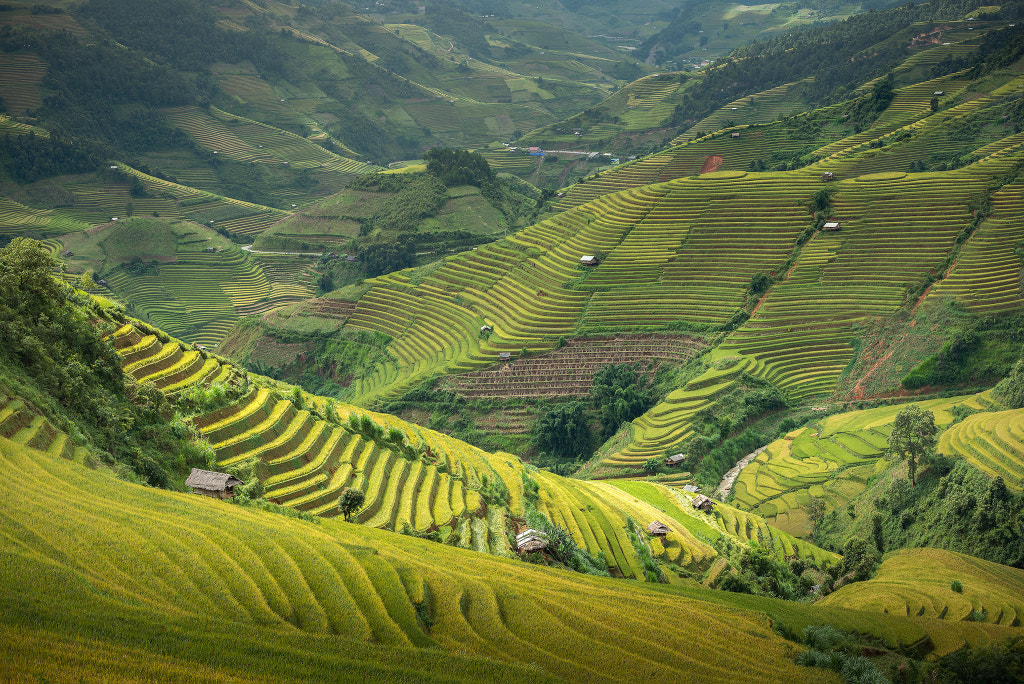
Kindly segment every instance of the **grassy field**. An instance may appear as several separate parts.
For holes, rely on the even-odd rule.
[[[48,453],[0,435],[0,465],[9,494],[0,547],[8,568],[0,595],[4,677],[101,677],[107,681],[137,680],[140,675],[163,681],[291,681],[322,677],[462,681],[577,680],[584,671],[609,681],[634,681],[638,669],[653,681],[674,681],[693,676],[734,681],[821,681],[822,671],[798,668],[791,659],[799,647],[781,638],[768,626],[781,620],[793,632],[815,623],[875,636],[890,648],[922,647],[942,655],[965,643],[979,645],[1020,632],[1010,626],[1019,610],[1020,572],[943,552],[907,551],[889,559],[875,580],[850,586],[818,606],[690,588],[654,587],[551,570],[335,520],[308,522],[211,499],[126,484],[51,447]],[[652,621],[676,625],[653,647],[647,638]],[[909,573],[927,580],[910,596],[896,588]],[[874,614],[894,591],[909,608]],[[948,619],[984,607],[990,624]],[[948,592],[948,575],[963,582],[963,595]],[[605,484],[606,496],[632,495]]]
[[[1021,631],[1021,616],[1024,611],[1024,571],[949,551],[925,548],[900,550],[888,555],[875,576],[870,580],[851,584],[826,597],[819,605],[838,606],[879,613],[909,616],[928,631],[937,655],[945,655],[967,646],[975,646],[989,641],[995,634]],[[956,581],[961,582],[961,591],[955,591],[951,586]]]

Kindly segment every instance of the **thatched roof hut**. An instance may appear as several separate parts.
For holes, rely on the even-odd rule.
[[[669,527],[660,521],[654,520],[647,527],[647,531],[653,536],[663,538],[672,530]]]
[[[231,474],[203,470],[194,467],[185,482],[185,486],[191,487],[193,493],[221,499],[233,498],[234,494],[233,488],[245,483]]]
[[[526,553],[540,551],[547,548],[549,542],[547,534],[531,528],[519,533],[516,537],[516,550],[520,553]]]
[[[714,501],[708,497],[702,494],[695,497],[692,502],[693,508],[699,510],[707,512],[711,510],[714,505]]]
[[[665,459],[665,464],[669,466],[675,466],[681,464],[685,459],[685,454],[682,453],[679,453],[669,456]]]

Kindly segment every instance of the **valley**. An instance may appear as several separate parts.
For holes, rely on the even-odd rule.
[[[0,3],[0,466],[5,482],[0,531],[0,679],[15,681],[509,681],[992,682],[1024,677],[1024,462],[1024,7],[943,0],[920,5],[797,3],[495,3],[386,0],[368,8],[329,0],[169,0],[54,0],[54,4]],[[212,476],[235,484],[205,497],[195,483]]]

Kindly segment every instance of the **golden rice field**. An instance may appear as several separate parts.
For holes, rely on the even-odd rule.
[[[120,682],[143,676],[162,681],[306,681],[331,676],[399,681],[579,681],[581,677],[613,681],[683,681],[775,682],[822,681],[823,671],[795,667],[792,658],[798,647],[775,634],[766,615],[797,631],[810,624],[833,624],[841,629],[874,635],[891,648],[921,648],[942,654],[963,643],[976,645],[1021,632],[1010,627],[1020,610],[1022,572],[943,551],[905,551],[889,559],[875,580],[848,587],[816,606],[693,588],[640,585],[553,570],[330,519],[314,523],[239,507],[218,500],[138,486],[114,479],[104,469],[92,470],[52,449],[48,453],[0,436],[0,471],[6,484],[0,539],[5,581],[0,586],[0,676],[17,681],[23,672],[52,679],[76,675]],[[992,624],[957,622],[951,616],[985,607]],[[897,587],[909,575],[935,585],[910,596]],[[964,583],[964,595],[942,594],[950,575]],[[651,642],[651,624],[673,625]],[[913,554],[931,555],[917,565]]]
[[[124,679],[142,661],[155,678],[188,679],[185,667],[194,663],[196,679],[219,680],[227,673],[241,681],[309,680],[333,671],[343,676],[395,680],[537,681],[599,678],[605,681],[633,681],[640,671],[645,680],[673,682],[696,677],[712,681],[767,682],[820,681],[820,671],[798,668],[791,660],[795,647],[772,632],[762,611],[716,609],[697,599],[646,590],[638,585],[559,572],[331,520],[315,524],[239,508],[220,501],[126,484],[66,460],[0,439],[0,468],[9,494],[0,528],[5,577],[0,593],[4,678],[20,667],[51,675],[73,671],[110,673]],[[891,620],[881,630],[911,642],[915,634]],[[674,625],[653,644],[648,637],[651,622]],[[821,620],[826,613],[807,608],[802,620]],[[839,617],[868,626],[860,617],[839,611]]]
[[[930,634],[937,655],[945,655],[965,646],[978,646],[999,635],[1024,634],[1021,626],[1024,615],[1024,571],[950,551],[923,548],[900,550],[888,555],[873,579],[845,586],[821,601],[822,606],[838,606],[879,613],[912,617]],[[951,586],[955,579],[962,583],[962,592],[954,591]]]
[[[440,530],[444,537],[457,532],[459,546],[507,555],[507,542],[503,530],[506,515],[524,516],[524,477],[534,478],[539,488],[538,510],[571,533],[590,553],[603,553],[613,575],[643,579],[644,572],[625,531],[629,517],[644,525],[658,518],[672,529],[667,541],[653,549],[657,558],[697,571],[706,570],[717,554],[708,543],[724,533],[743,543],[769,538],[779,559],[796,556],[833,561],[835,556],[768,527],[759,516],[722,506],[713,516],[693,512],[689,496],[659,484],[657,496],[631,496],[608,483],[568,479],[526,467],[512,454],[486,452],[444,435],[386,415],[343,404],[326,421],[309,410],[314,405],[325,411],[324,400],[309,396],[306,409],[291,401],[291,387],[249,374],[245,381],[230,364],[172,339],[163,343],[156,334],[130,323],[111,334],[126,372],[169,393],[218,382],[244,388],[243,396],[227,406],[192,419],[210,443],[222,468],[255,462],[268,501],[322,516],[337,516],[337,502],[345,486],[364,491],[367,503],[354,520],[371,527],[399,530],[406,525],[421,531]],[[386,434],[394,432],[425,457],[407,459],[398,449],[348,428],[352,416],[370,420]],[[487,483],[501,481],[509,493],[508,506],[487,507],[480,494]],[[493,525],[471,524],[486,515]]]
[[[993,477],[1002,477],[1009,488],[1019,492],[1024,488],[1024,409],[979,413],[968,417],[941,435],[938,450],[947,455],[963,457],[975,467]]]

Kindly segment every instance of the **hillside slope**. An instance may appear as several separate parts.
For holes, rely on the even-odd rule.
[[[7,491],[0,547],[7,570],[1,591],[5,677],[28,671],[57,677],[73,673],[119,679],[144,674],[165,680],[289,681],[323,677],[462,681],[577,680],[584,671],[605,681],[634,681],[638,670],[653,681],[821,681],[822,671],[793,665],[795,646],[770,630],[769,612],[793,630],[820,623],[876,635],[892,648],[927,645],[929,631],[912,619],[693,590],[678,594],[540,568],[329,520],[316,524],[238,508],[218,501],[135,486],[0,438],[0,465]],[[976,644],[1020,631],[998,626],[969,632]],[[653,645],[648,637],[651,624],[673,624]],[[566,602],[568,596],[587,596],[586,603]]]

